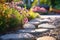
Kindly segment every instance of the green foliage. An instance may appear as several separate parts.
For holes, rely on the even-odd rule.
[[[44,4],[51,5],[51,1],[49,0],[40,0],[40,4]]]
[[[13,14],[11,15],[18,20],[18,23],[22,24],[23,17],[18,11],[13,8],[12,11]]]
[[[5,11],[3,6],[0,6],[0,32],[3,32],[7,30],[7,28],[14,28],[18,26],[20,20],[21,23],[20,19],[20,15],[18,11],[14,9],[10,8],[7,8]]]
[[[3,6],[4,5],[0,5],[0,32],[4,31],[7,27],[7,23],[8,15],[6,15],[7,13]],[[9,11],[8,10],[8,12],[9,12]]]
[[[60,10],[60,5],[55,5],[55,9],[56,9]]]
[[[55,4],[57,5],[60,4],[60,0],[55,0]]]
[[[38,17],[39,14],[32,11],[29,11],[29,17],[28,15],[29,20],[33,19]]]
[[[1,16],[0,19],[0,32],[4,31],[5,29],[6,31],[7,26],[6,22],[7,24],[7,19],[3,16]]]

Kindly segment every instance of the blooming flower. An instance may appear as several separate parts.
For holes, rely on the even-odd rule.
[[[36,7],[32,8],[32,11],[37,12],[47,12],[47,10],[45,8],[41,7]]]
[[[28,23],[28,18],[26,18],[28,17],[24,18],[23,23],[25,23],[23,24]]]

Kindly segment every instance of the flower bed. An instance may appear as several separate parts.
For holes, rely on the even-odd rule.
[[[37,13],[35,14],[34,12],[31,11],[28,11],[27,9],[21,7],[16,5],[16,4],[14,4],[14,2],[6,4],[4,2],[3,4],[0,4],[0,33],[6,33],[9,30],[10,32],[11,30],[16,30],[20,28],[24,28],[22,27],[23,26],[23,24],[27,23],[29,20],[36,18],[38,15],[36,15],[36,14],[39,14]],[[35,15],[35,16],[34,16]]]

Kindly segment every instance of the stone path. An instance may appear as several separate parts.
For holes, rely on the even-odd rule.
[[[58,27],[55,25],[54,24],[57,23],[59,19],[60,20],[57,16],[58,20],[55,20],[57,18],[53,17],[52,19],[50,16],[49,18],[46,17],[45,19],[43,16],[42,18],[36,18],[36,19],[34,19],[28,22],[27,24],[25,24],[23,26],[24,29],[17,30],[15,33],[9,33],[9,34],[5,34],[5,35],[0,36],[0,40],[35,40],[35,39],[38,40],[38,37],[39,39],[44,40],[44,38],[47,35],[47,36],[53,36],[53,37],[56,37],[57,36],[57,34],[59,34],[59,33],[56,33],[56,31],[55,31],[57,28],[59,28],[59,26]],[[59,25],[60,25],[60,22],[59,22]],[[58,38],[60,37],[59,35]],[[53,39],[55,40],[54,38],[52,38]],[[57,21],[57,22],[54,22]],[[51,38],[49,37],[51,39]],[[54,19],[54,20],[53,19]],[[55,21],[54,20],[55,20]],[[58,25],[58,24],[57,24]],[[57,30],[58,31],[58,30]],[[60,30],[59,30],[60,31]],[[43,39],[42,38],[43,38]]]

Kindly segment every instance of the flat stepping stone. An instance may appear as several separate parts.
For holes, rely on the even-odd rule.
[[[18,30],[17,33],[38,33],[36,32],[42,33],[48,31],[50,29],[34,29],[36,30],[32,29],[21,29],[23,30]]]
[[[41,19],[37,18],[35,19],[34,19],[29,22],[28,23],[32,24],[37,25],[41,23],[47,23],[52,21],[49,19]]]
[[[42,19],[43,18],[56,18],[54,17],[59,18],[60,18],[60,15],[40,15]]]
[[[40,19],[40,22],[51,22],[51,20],[49,19]]]
[[[50,30],[47,29],[35,29],[35,32],[46,32]]]
[[[35,18],[37,19],[34,19],[28,22],[28,23],[32,24],[37,25],[40,23],[40,19],[39,18]]]
[[[23,40],[26,39],[35,37],[31,34],[27,33],[22,33],[18,34],[7,34],[0,37],[0,38],[4,40],[11,39],[16,39],[14,40],[19,39],[21,40],[22,38]]]
[[[37,38],[37,40],[57,40],[53,37],[47,36],[42,36],[44,37]]]
[[[17,33],[35,33],[34,29],[20,29],[22,30],[18,30]]]
[[[56,28],[56,26],[46,23],[38,25],[38,28]]]
[[[23,28],[28,29],[35,29],[35,25],[31,24],[25,24],[24,23]]]

